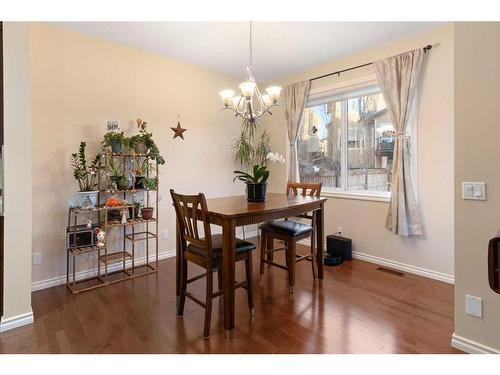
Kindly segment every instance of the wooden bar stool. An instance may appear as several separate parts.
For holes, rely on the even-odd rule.
[[[299,218],[310,220],[310,225],[286,219],[282,221],[272,221],[265,223],[260,226],[261,231],[260,252],[260,278],[262,283],[264,271],[264,264],[277,267],[287,271],[289,289],[289,293],[293,293],[295,282],[295,268],[297,262],[304,260],[311,260],[313,276],[316,280],[317,275],[316,271],[315,238],[315,222],[313,214],[309,214],[298,215]],[[300,183],[288,182],[286,192],[288,196],[292,195],[313,196],[320,197],[321,191],[322,183],[313,184],[311,183]],[[296,246],[297,242],[310,236],[311,245],[309,254],[303,255],[296,254]],[[274,262],[274,252],[285,250],[286,265],[282,265]],[[285,247],[274,248],[274,239],[284,241]]]
[[[211,319],[212,299],[223,295],[222,284],[222,261],[223,239],[221,234],[212,235],[208,218],[208,211],[204,194],[192,195],[183,195],[177,194],[171,189],[171,194],[176,213],[178,230],[181,259],[180,275],[176,275],[180,286],[180,295],[177,310],[177,315],[182,316],[184,311],[185,299],[187,297],[205,309],[204,339],[209,337]],[[252,251],[256,249],[255,244],[236,238],[236,254],[235,261],[245,261],[246,281],[235,283],[235,288],[244,287],[247,291],[248,305],[251,317],[253,314],[252,256]],[[205,303],[186,290],[188,284],[207,276]],[[206,273],[187,279],[187,267],[188,261],[206,269]],[[218,271],[218,277],[219,291],[213,292],[213,271]],[[199,232],[199,223],[203,228],[204,236],[202,237]]]

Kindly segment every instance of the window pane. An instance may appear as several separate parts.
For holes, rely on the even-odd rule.
[[[347,162],[348,168],[347,181],[349,190],[389,191],[392,165],[392,159],[395,137],[395,132],[388,113],[382,93],[364,95],[347,100],[346,110],[347,114]]]
[[[341,177],[340,173],[341,165],[341,144],[342,140],[341,133],[342,126],[341,121],[341,102],[331,102],[310,107],[305,109],[301,128],[299,132],[298,143],[298,154],[300,178],[301,182],[322,182],[324,187],[341,187]]]

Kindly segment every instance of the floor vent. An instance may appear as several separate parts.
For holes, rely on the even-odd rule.
[[[377,267],[377,270],[383,272],[394,275],[395,276],[403,277],[405,274],[405,273],[395,270],[383,267]]]

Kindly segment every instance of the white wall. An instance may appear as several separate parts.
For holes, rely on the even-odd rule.
[[[468,352],[493,352],[500,353],[500,296],[489,288],[487,268],[488,258],[488,242],[492,238],[500,235],[500,172],[499,168],[500,152],[500,128],[497,116],[500,99],[500,23],[468,23],[455,23],[454,29],[455,41],[455,183],[455,302],[455,331],[453,345]],[[487,201],[467,201],[462,199],[462,181],[486,181]],[[467,294],[483,298],[483,318],[473,317],[465,313],[465,299]]]
[[[423,222],[424,235],[420,237],[403,238],[392,234],[385,226],[388,203],[334,198],[330,198],[326,204],[325,227],[326,234],[336,233],[338,224],[343,226],[343,234],[353,239],[354,251],[365,260],[380,262],[387,261],[390,266],[425,275],[449,282],[453,280],[453,87],[453,26],[450,24],[431,31],[367,50],[294,75],[272,83],[284,85],[354,66],[431,44],[435,47],[425,56],[425,60],[418,100],[418,195]],[[273,116],[264,118],[264,124],[270,131],[278,152],[286,153],[288,143],[285,132],[284,116],[281,109],[275,109]],[[375,74],[370,66],[330,78],[314,81],[312,89],[348,81]],[[286,182],[286,168],[271,166],[270,191],[283,192]]]
[[[160,168],[160,233],[165,229],[169,232],[169,240],[159,240],[159,253],[172,252],[175,248],[175,219],[169,192],[170,187],[182,193],[204,192],[208,197],[232,195],[242,193],[243,185],[231,183],[233,169],[231,143],[240,123],[231,114],[218,111],[221,106],[218,90],[238,85],[238,80],[191,65],[135,49],[129,48],[61,29],[52,25],[37,23],[31,27],[31,39],[33,94],[33,251],[43,253],[43,264],[33,266],[33,281],[40,287],[47,286],[46,280],[64,276],[66,271],[65,244],[65,230],[67,223],[67,199],[76,192],[78,187],[69,164],[69,155],[77,150],[80,141],[86,140],[91,151],[96,151],[104,133],[106,120],[118,120],[129,135],[135,132],[134,120],[139,116],[147,121],[156,141],[166,160],[166,164]],[[174,134],[170,128],[176,126],[179,113],[182,127],[187,128],[183,139],[172,139]],[[87,263],[80,263],[80,270],[92,265],[90,257]]]
[[[4,240],[4,312],[1,323],[0,330],[12,328],[32,321],[31,300],[31,255],[32,177],[31,173],[32,155],[30,52],[30,32],[28,23],[3,22],[4,85],[4,141],[5,145],[4,174],[4,213],[5,219]]]

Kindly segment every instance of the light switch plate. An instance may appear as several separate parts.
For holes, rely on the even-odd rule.
[[[464,200],[486,200],[486,182],[463,182],[462,187],[462,196]]]
[[[466,313],[475,317],[482,318],[482,300],[481,298],[469,295],[466,295]]]

